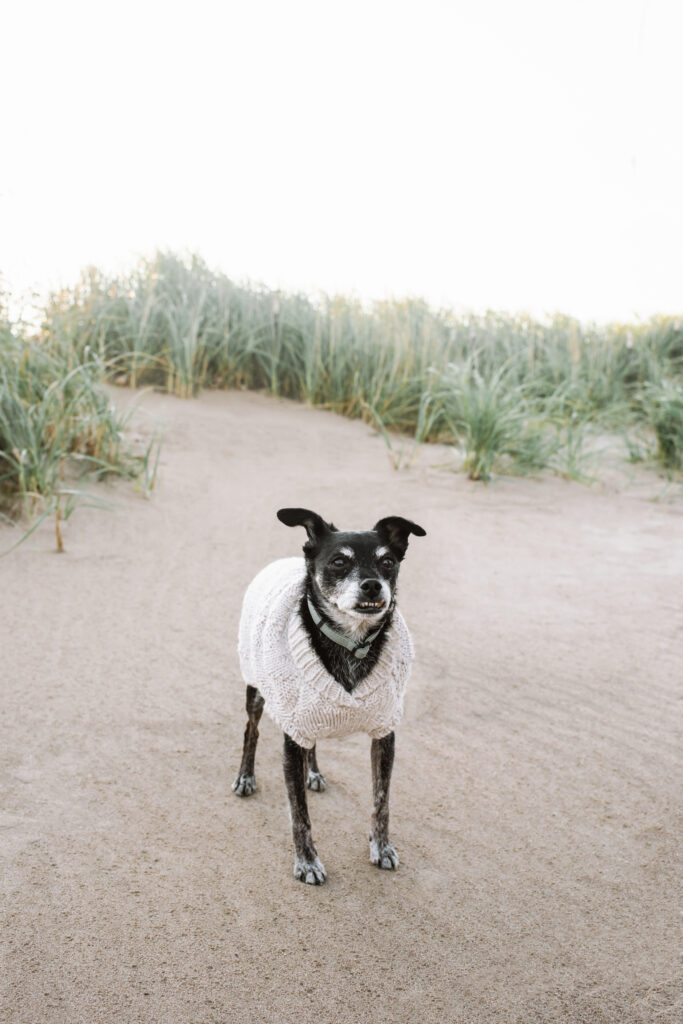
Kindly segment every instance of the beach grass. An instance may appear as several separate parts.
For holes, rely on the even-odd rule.
[[[580,454],[587,429],[612,432],[627,438],[637,431],[641,454],[671,474],[681,471],[682,454],[683,319],[657,318],[645,323],[597,327],[560,315],[542,322],[527,316],[492,313],[462,316],[415,299],[367,304],[341,296],[309,296],[234,283],[197,257],[158,252],[125,275],[109,276],[91,268],[76,287],[51,296],[35,346],[69,371],[77,366],[98,366],[105,376],[132,386],[152,385],[184,398],[195,395],[203,388],[237,388],[261,390],[372,423],[381,431],[394,465],[404,464],[396,437],[411,438],[410,457],[424,443],[440,441],[460,449],[463,465],[472,479],[488,480],[495,471],[530,472],[546,467],[580,478]]]
[[[103,385],[108,370],[99,357],[85,350],[80,351],[18,336],[4,320],[0,325],[0,513],[4,521],[14,523],[23,518],[30,525],[30,532],[48,516],[54,516],[57,550],[63,549],[62,524],[78,505],[104,503],[82,489],[82,477],[99,478],[111,475],[140,480],[147,489],[153,487],[158,444],[154,438],[140,452],[133,452],[126,440],[127,418],[116,411]]]

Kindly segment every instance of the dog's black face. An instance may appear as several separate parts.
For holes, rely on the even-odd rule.
[[[357,615],[363,619],[384,615],[391,605],[396,587],[399,565],[399,558],[374,530],[360,533],[334,531],[322,540],[308,555],[310,570],[315,586],[316,594],[326,603],[348,615]]]
[[[390,612],[395,594],[400,563],[405,554],[410,533],[423,537],[425,530],[402,517],[389,517],[378,522],[371,531],[339,531],[333,524],[325,522],[318,514],[305,509],[282,509],[277,513],[279,519],[287,525],[303,525],[309,534],[304,550],[313,597],[324,613],[352,635],[362,635],[370,630]]]

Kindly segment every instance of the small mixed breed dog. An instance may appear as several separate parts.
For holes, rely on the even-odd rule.
[[[287,527],[304,526],[308,537],[303,549],[305,558],[284,558],[270,564],[257,575],[246,591],[239,628],[239,655],[246,686],[247,722],[241,766],[232,787],[237,796],[247,797],[255,791],[254,764],[259,722],[264,708],[284,733],[284,774],[291,815],[295,853],[294,876],[303,883],[322,884],[327,876],[313,842],[305,788],[325,790],[325,780],[317,764],[316,740],[363,731],[372,737],[371,756],[374,804],[370,840],[370,859],[378,867],[392,870],[398,866],[398,856],[388,837],[389,788],[394,756],[394,730],[402,715],[403,695],[413,657],[412,642],[404,620],[395,607],[398,571],[411,535],[425,536],[425,529],[401,517],[383,518],[369,531],[341,531],[311,510],[287,507],[276,514]]]

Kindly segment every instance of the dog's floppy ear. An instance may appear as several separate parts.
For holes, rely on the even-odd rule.
[[[331,532],[336,532],[336,528],[333,524],[325,522],[320,515],[308,509],[296,508],[285,508],[278,511],[277,516],[280,521],[289,527],[304,526],[307,532],[309,540],[313,545]]]
[[[403,559],[407,547],[410,534],[418,536],[425,536],[426,532],[422,527],[402,517],[393,516],[382,519],[375,525],[374,530],[379,534],[381,539],[386,543]]]

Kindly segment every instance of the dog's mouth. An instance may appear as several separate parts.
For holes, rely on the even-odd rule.
[[[354,610],[367,614],[375,614],[386,606],[384,599],[376,602],[360,602],[356,605]]]

